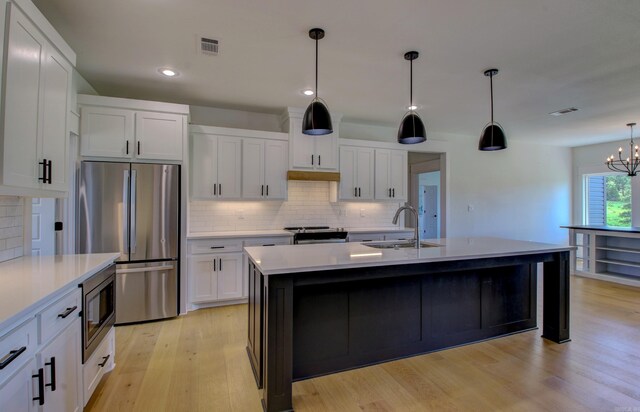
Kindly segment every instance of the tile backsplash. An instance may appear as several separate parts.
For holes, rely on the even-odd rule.
[[[23,255],[23,220],[24,198],[11,196],[0,196],[0,262],[6,261]]]
[[[260,230],[281,229],[287,226],[323,226],[353,228],[358,227],[396,227],[391,222],[395,212],[402,202],[342,202],[330,203],[329,198],[329,182],[295,181],[288,181],[288,201],[189,201],[190,232],[200,232],[242,230]]]

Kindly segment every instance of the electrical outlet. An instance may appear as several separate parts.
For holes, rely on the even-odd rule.
[[[236,211],[236,215],[239,220],[243,220],[245,218],[244,215],[244,209],[237,209]]]
[[[474,206],[470,204],[468,206],[468,212],[473,212],[474,210]]]
[[[360,210],[360,217],[366,217],[366,209],[362,208]]]

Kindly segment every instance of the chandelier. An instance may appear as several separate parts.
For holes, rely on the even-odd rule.
[[[607,158],[606,164],[610,170],[618,172],[626,173],[630,176],[636,176],[636,171],[640,165],[640,160],[639,145],[634,146],[633,133],[633,127],[637,123],[628,123],[627,126],[629,126],[631,130],[630,147],[630,155],[634,158],[627,157],[625,161],[622,157],[623,151],[622,147],[619,148],[618,153],[618,159],[615,159],[613,155]]]

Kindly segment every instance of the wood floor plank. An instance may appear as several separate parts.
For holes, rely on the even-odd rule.
[[[571,277],[571,341],[560,346],[541,338],[540,329],[461,347],[297,382],[293,386],[293,404],[296,412],[355,411],[567,411],[640,410],[640,314],[640,289],[586,278]],[[202,411],[259,412],[261,393],[257,388],[246,354],[247,316],[246,304],[194,311],[174,319],[116,328],[116,368],[103,379],[85,411]],[[541,289],[539,289],[539,325],[541,325]]]

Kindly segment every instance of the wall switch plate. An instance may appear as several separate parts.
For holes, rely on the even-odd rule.
[[[470,204],[468,206],[468,212],[473,212],[474,210],[474,206]]]

